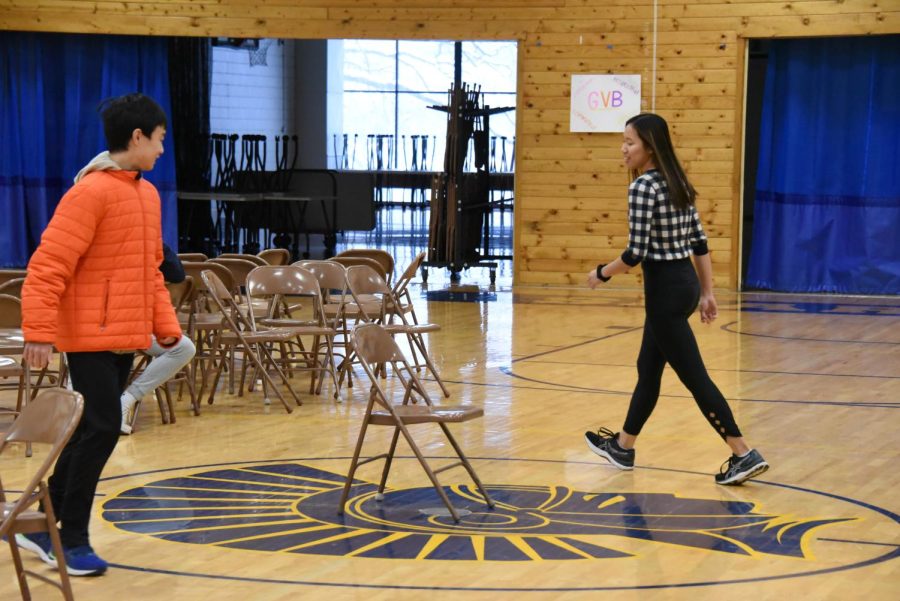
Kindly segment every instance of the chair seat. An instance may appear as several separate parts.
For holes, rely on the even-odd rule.
[[[240,332],[244,339],[249,343],[286,342],[297,336],[296,333],[288,329],[280,329],[275,329],[256,332]],[[239,339],[238,335],[232,331],[226,331],[221,334],[221,339],[225,344],[238,343]]]
[[[34,509],[23,511],[16,516],[16,523],[25,523],[33,521],[41,522],[45,522],[46,516],[44,513]],[[13,502],[0,502],[0,515],[3,519],[7,518],[15,505]],[[22,531],[17,528],[16,531]]]
[[[383,326],[386,331],[393,334],[396,333],[404,333],[421,334],[439,331],[442,327],[438,324],[433,324],[429,323],[421,324],[406,324],[396,323],[394,324],[386,324]]]
[[[223,319],[221,315],[210,313],[198,313],[194,315],[193,326],[195,330],[204,330],[202,331],[221,329],[223,326]],[[189,324],[189,317],[185,315],[179,315],[179,322],[183,329],[187,328]]]
[[[331,328],[308,323],[301,320],[263,320],[272,323],[261,323],[262,326],[274,328],[278,330],[289,330],[296,336],[302,335],[315,336],[333,336],[337,333]],[[264,333],[271,330],[263,329],[259,332]]]
[[[448,423],[459,423],[482,417],[484,413],[483,408],[469,405],[445,406],[411,405],[394,405],[394,409],[398,416],[404,424],[433,423],[441,422]],[[372,411],[369,423],[375,425],[394,425],[395,421],[392,415],[386,411]]]
[[[23,368],[18,360],[12,357],[0,356],[0,377],[18,377],[23,372]]]

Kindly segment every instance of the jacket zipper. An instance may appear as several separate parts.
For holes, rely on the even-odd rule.
[[[106,327],[107,323],[109,303],[110,288],[111,282],[108,278],[105,282],[104,298],[103,302],[102,315],[102,319],[100,325],[100,331],[104,331]]]

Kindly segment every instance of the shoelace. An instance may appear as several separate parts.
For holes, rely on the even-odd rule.
[[[597,431],[597,435],[602,438],[616,438],[618,434],[613,432],[607,428],[603,427],[599,427]]]
[[[725,474],[739,458],[733,455],[727,459],[720,468],[720,473]]]

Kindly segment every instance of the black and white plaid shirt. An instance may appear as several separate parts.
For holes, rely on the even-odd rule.
[[[707,237],[703,230],[696,207],[690,206],[685,209],[677,209],[669,203],[667,183],[660,170],[651,169],[634,180],[629,188],[628,206],[629,230],[628,246],[621,256],[623,262],[633,267],[643,260],[658,261],[668,261],[687,258],[690,254],[703,255],[708,253]]]

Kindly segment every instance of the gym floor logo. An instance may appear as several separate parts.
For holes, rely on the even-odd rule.
[[[221,468],[164,479],[122,492],[103,503],[103,517],[123,530],[171,541],[262,551],[394,559],[496,561],[573,560],[620,558],[634,555],[605,545],[610,535],[730,554],[807,559],[806,541],[814,529],[856,519],[852,517],[810,519],[755,512],[753,502],[682,498],[672,493],[580,492],[565,487],[501,485],[487,487],[497,506],[489,511],[474,488],[455,486],[445,488],[455,508],[461,509],[461,523],[455,524],[431,487],[387,490],[382,500],[375,501],[376,484],[355,480],[345,514],[339,516],[336,511],[344,483],[344,476],[296,462]],[[604,535],[602,540],[593,541],[593,535]]]

